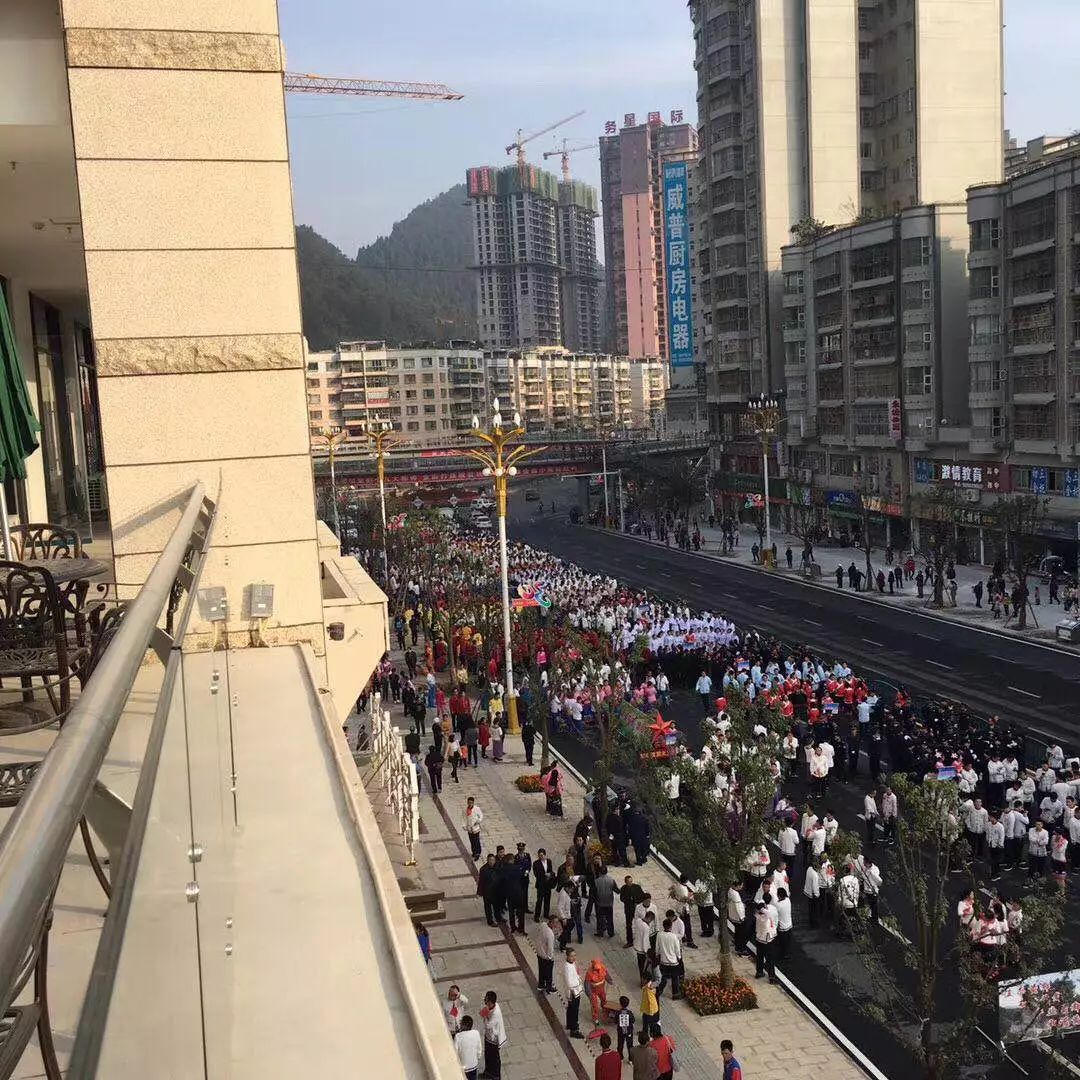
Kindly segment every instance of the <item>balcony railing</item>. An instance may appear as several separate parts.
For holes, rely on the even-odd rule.
[[[1050,423],[1023,421],[1016,421],[1012,426],[1012,434],[1014,439],[1021,440],[1034,440],[1049,441],[1055,439],[1055,432]]]
[[[149,799],[142,797],[152,786],[173,691],[181,677],[182,646],[215,518],[216,507],[199,483],[189,492],[180,520],[137,596],[123,610],[122,620],[0,836],[0,1013],[7,1012],[22,981],[27,959],[45,951],[54,892],[65,865],[73,835],[82,820],[123,711],[150,647],[166,666],[123,850],[124,857],[111,863],[109,911],[98,950],[98,960],[83,1009],[68,1076],[93,1076],[139,861],[137,855],[146,829]]]
[[[1010,332],[1010,342],[1013,347],[1041,344],[1053,344],[1056,340],[1056,330],[1051,324],[1027,327],[1015,327]]]

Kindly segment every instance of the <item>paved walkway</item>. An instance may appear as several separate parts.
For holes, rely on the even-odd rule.
[[[1061,604],[1049,605],[1047,586],[1031,578],[1028,585],[1033,598],[1037,584],[1042,603],[1028,609],[1028,628],[1019,632],[992,616],[985,587],[991,567],[977,565],[956,565],[957,605],[939,610],[931,607],[933,591],[929,585],[924,586],[924,597],[919,599],[914,581],[904,583],[904,592],[890,595],[887,584],[883,594],[875,588],[857,594],[869,602],[902,607],[930,616],[1026,640],[1055,644],[1066,651],[1080,652],[1080,647],[1056,641],[1054,626],[1064,615]],[[799,581],[808,587],[836,589],[835,570],[838,565],[845,569],[844,590],[848,591],[846,571],[852,562],[865,574],[866,559],[862,548],[815,545],[814,557],[822,569],[822,579],[808,582],[801,570],[802,540],[774,528],[772,535],[778,554],[778,570],[771,571],[754,564],[751,547],[759,542],[757,530],[749,525],[742,525],[737,547],[728,555],[721,555],[722,532],[702,526],[703,549],[696,555],[742,566],[753,572],[776,573]],[[871,553],[871,563],[875,576],[879,569],[889,574],[882,549]],[[976,607],[972,586],[982,580],[984,591],[981,607]],[[665,547],[660,541],[634,536],[638,542]],[[785,553],[789,545],[793,554],[793,568],[788,570]],[[908,555],[905,551],[895,557],[893,567]],[[917,567],[922,568],[922,560],[916,559]]]
[[[452,980],[459,983],[475,1015],[486,989],[495,989],[503,1005],[509,1040],[502,1057],[506,1077],[512,1080],[571,1077],[587,1080],[593,1075],[592,1055],[598,1052],[598,1039],[572,1043],[563,1033],[565,998],[556,964],[557,996],[536,994],[535,923],[528,917],[526,938],[487,926],[475,890],[475,870],[461,826],[466,797],[473,795],[484,812],[483,846],[485,853],[503,843],[510,852],[523,840],[532,856],[542,846],[557,865],[571,842],[583,794],[580,784],[567,775],[566,818],[547,817],[542,796],[521,794],[513,784],[519,774],[536,771],[526,766],[519,739],[507,737],[507,756],[501,764],[482,760],[478,769],[461,769],[459,785],[448,778],[440,800],[422,793],[423,845],[446,892],[447,921],[431,925],[433,977],[441,997]],[[716,1017],[699,1017],[684,1003],[671,1003],[667,993],[661,1003],[661,1023],[676,1041],[683,1076],[702,1079],[722,1074],[721,1039],[732,1038],[749,1080],[789,1080],[795,1052],[802,1072],[842,1080],[865,1075],[782,989],[757,980],[758,1010]],[[638,1015],[641,995],[634,952],[622,948],[622,912],[616,909],[616,938],[597,940],[588,925],[577,956],[581,970],[599,953],[616,981],[608,1000],[626,993]],[[654,859],[632,873],[662,904],[673,880]],[[688,975],[719,968],[716,939],[702,939],[699,950],[686,950],[685,961]],[[736,958],[737,973],[754,983],[752,964]],[[589,1002],[582,1000],[582,1030],[589,1028]],[[626,870],[612,869],[619,882]]]

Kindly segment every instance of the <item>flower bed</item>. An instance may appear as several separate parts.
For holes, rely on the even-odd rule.
[[[730,989],[724,989],[719,971],[686,979],[683,988],[685,999],[698,1015],[707,1016],[747,1010],[757,1008],[757,998],[753,987],[743,980],[736,978]]]
[[[519,791],[526,793],[538,793],[542,792],[541,779],[538,774],[523,774],[516,777],[515,784]]]

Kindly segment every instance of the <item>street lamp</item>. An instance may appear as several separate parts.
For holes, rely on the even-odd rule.
[[[506,695],[509,729],[513,734],[520,731],[513,677],[513,670],[506,528],[507,497],[509,480],[517,473],[516,463],[542,451],[547,447],[528,448],[521,443],[525,430],[520,414],[515,411],[511,428],[504,428],[499,400],[495,397],[489,430],[482,430],[479,417],[474,415],[472,422],[472,433],[486,448],[468,447],[465,452],[483,464],[483,475],[494,477],[498,520],[506,677]]]
[[[384,585],[389,581],[386,536],[387,527],[385,497],[385,472],[384,459],[386,450],[401,443],[401,439],[393,435],[393,426],[391,422],[376,417],[374,421],[364,423],[360,432],[361,437],[365,438],[374,448],[376,453],[382,528],[382,551],[383,577]]]
[[[748,401],[748,412],[752,426],[760,437],[762,446],[764,489],[764,510],[766,530],[765,545],[767,551],[771,552],[772,545],[771,536],[771,520],[769,494],[768,452],[770,439],[775,433],[782,419],[780,404],[776,399],[763,395],[759,398]]]
[[[343,429],[336,427],[325,427],[313,435],[313,439],[320,439],[325,442],[328,452],[334,531],[340,542],[341,533],[336,485],[335,466],[335,454],[337,446],[348,438],[348,433]]]

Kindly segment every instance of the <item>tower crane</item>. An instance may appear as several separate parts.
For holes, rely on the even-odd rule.
[[[562,176],[564,181],[570,181],[569,155],[582,150],[598,148],[599,143],[587,142],[572,146],[568,144],[568,140],[563,138],[561,150],[546,151],[542,154],[544,160],[557,155],[561,157]]]
[[[366,79],[285,72],[284,77],[284,89],[288,92],[320,94],[332,94],[394,98],[455,101],[463,99],[464,95],[443,84],[431,83]]]
[[[517,157],[517,164],[520,170],[525,168],[526,160],[524,145],[536,138],[551,131],[560,126],[583,115],[587,111],[583,109],[569,116],[563,118],[525,137],[522,136],[522,129],[518,129],[518,138],[506,147],[506,154],[512,154],[516,149]]]

